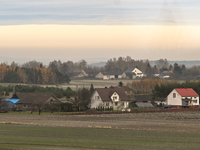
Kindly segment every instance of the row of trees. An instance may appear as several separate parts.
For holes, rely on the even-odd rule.
[[[152,92],[155,88],[157,86],[165,85],[170,83],[171,84],[175,84],[179,82],[176,80],[169,80],[171,81],[164,79],[165,80],[157,79],[144,79],[142,80],[135,80],[131,82],[128,82],[126,86],[127,86],[131,96],[132,93],[132,95],[137,94],[152,94]]]
[[[137,67],[144,72],[145,72],[146,69],[148,65],[150,65],[149,61],[147,59],[146,61],[140,60],[135,60],[133,59],[129,56],[125,57],[120,57],[117,59],[115,58],[108,60],[106,64],[103,69],[106,71],[115,70],[120,69],[121,71],[125,71],[126,69],[130,67],[132,68]]]
[[[147,75],[147,78],[152,78],[152,74],[160,74],[164,71],[170,71],[174,73],[169,76],[175,79],[192,79],[195,77],[200,76],[200,66],[195,66],[188,68],[183,64],[179,64],[175,63],[174,65],[170,65],[166,59],[160,59],[156,61],[154,66],[151,66],[149,60],[135,60],[129,56],[123,57],[115,58],[108,60],[105,66],[99,67],[89,66],[85,60],[83,60],[74,63],[73,61],[61,62],[60,60],[56,61],[57,60],[50,62],[48,66],[44,66],[41,62],[34,61],[30,61],[25,63],[20,66],[14,62],[9,65],[5,63],[0,63],[0,82],[13,83],[17,83],[40,84],[53,84],[70,83],[70,77],[73,76],[73,73],[82,70],[82,69],[88,72],[92,75],[94,75],[101,71],[108,72],[113,71],[120,70],[124,72],[127,68],[133,68],[137,67],[144,73]]]
[[[65,83],[69,83],[70,81],[69,76],[68,78],[67,74],[64,74],[56,70],[52,70],[51,68],[47,68],[44,66],[37,67],[31,68],[20,67],[16,64],[13,62],[9,67],[8,65],[1,63],[0,66],[0,82],[7,83],[19,83],[38,84],[54,84]]]
[[[130,82],[126,84],[127,89],[126,89],[128,92],[130,97],[135,94],[149,94],[154,99],[159,97],[164,98],[168,96],[168,95],[173,89],[178,88],[190,88],[194,89],[200,96],[200,81],[196,82],[195,80],[191,81],[180,82],[177,80],[170,80],[152,79],[144,79],[142,80],[136,80],[130,83]]]
[[[53,87],[45,87],[37,86],[33,85],[33,86],[24,85],[20,85],[10,86],[12,85],[4,86],[0,85],[0,89],[1,95],[4,95],[6,93],[14,92],[12,91],[15,90],[15,92],[19,93],[23,93],[40,92],[53,92],[56,96],[58,98],[62,98],[64,97],[69,98],[76,95],[76,91],[74,91],[69,87],[65,89],[61,88]]]
[[[153,98],[160,97],[167,97],[168,94],[175,88],[191,88],[195,90],[193,91],[196,91],[200,96],[200,82],[192,81],[193,82],[187,81],[182,83],[178,82],[168,82],[160,84],[156,84],[153,90],[152,91],[152,96]]]

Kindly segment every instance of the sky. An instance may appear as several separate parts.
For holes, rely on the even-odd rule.
[[[33,0],[0,0],[0,62],[9,62],[14,61],[18,63],[23,63],[32,60],[42,61],[45,65],[54,60],[60,60],[63,62],[70,60],[75,62],[84,59],[89,63],[99,62],[114,58],[130,56],[134,59],[138,60],[142,59],[157,60],[161,58],[165,58],[169,60],[199,60],[200,50],[199,37],[200,39],[200,1],[194,0],[113,0]]]

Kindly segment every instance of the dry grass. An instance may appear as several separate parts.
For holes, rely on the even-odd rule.
[[[121,150],[134,149],[139,150],[148,149],[152,150],[159,149],[165,150],[170,149],[175,150],[179,149],[184,150],[193,149],[199,149],[200,145],[199,141],[200,137],[200,112],[166,112],[162,113],[148,113],[114,114],[88,115],[69,115],[65,116],[53,115],[24,115],[0,114],[0,148],[31,149],[51,149],[55,150],[60,149],[74,150],[93,149],[108,149]]]

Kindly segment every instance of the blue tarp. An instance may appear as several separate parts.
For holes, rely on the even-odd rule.
[[[14,103],[14,104],[20,100],[18,99],[6,99],[6,101],[10,101]]]
[[[5,100],[1,100],[7,103],[9,108],[14,108],[14,104],[20,100],[18,99],[3,99]]]

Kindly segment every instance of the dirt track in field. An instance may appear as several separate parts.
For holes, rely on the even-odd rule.
[[[45,116],[47,115],[20,115],[0,114],[0,123],[7,124],[19,124],[30,125],[49,126],[58,127],[56,126],[65,127],[71,127],[94,128],[99,128],[122,129],[142,130],[163,131],[167,131],[174,132],[172,131],[181,132],[195,132],[200,133],[200,112],[175,112],[145,113],[141,113],[119,114],[113,114],[91,115],[68,115],[64,116],[54,115]]]

